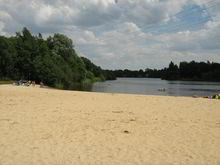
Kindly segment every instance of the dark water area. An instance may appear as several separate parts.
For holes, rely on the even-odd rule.
[[[91,91],[95,92],[114,93],[136,94],[156,95],[173,96],[191,96],[195,95],[202,96],[207,96],[216,94],[220,93],[220,82],[212,82],[190,81],[170,81],[153,78],[117,78],[117,80],[112,81],[100,82],[94,83],[91,89]]]

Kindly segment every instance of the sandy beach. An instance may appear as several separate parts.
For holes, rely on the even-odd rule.
[[[0,165],[110,165],[220,165],[220,101],[200,98],[135,95],[96,93],[58,90],[35,87],[24,87],[9,85],[0,85]]]

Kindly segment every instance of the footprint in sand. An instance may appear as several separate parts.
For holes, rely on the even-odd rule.
[[[112,113],[123,113],[123,111],[112,111]]]
[[[124,130],[123,133],[127,134],[131,134],[130,133],[128,130]]]

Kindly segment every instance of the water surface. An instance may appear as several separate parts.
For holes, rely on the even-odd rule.
[[[220,82],[212,82],[190,81],[170,81],[152,78],[117,78],[117,80],[112,81],[100,82],[94,83],[92,89],[90,90],[95,92],[116,93],[138,94],[154,95],[158,95],[177,96],[191,96],[195,95],[202,96],[206,96],[215,94],[220,93]]]

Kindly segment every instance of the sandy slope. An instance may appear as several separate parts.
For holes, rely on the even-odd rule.
[[[218,100],[178,97],[146,96],[140,95],[107,94],[66,91],[28,87],[18,87],[10,85],[0,85],[0,165],[102,165],[137,165],[135,164],[147,165],[220,165],[220,101]]]

